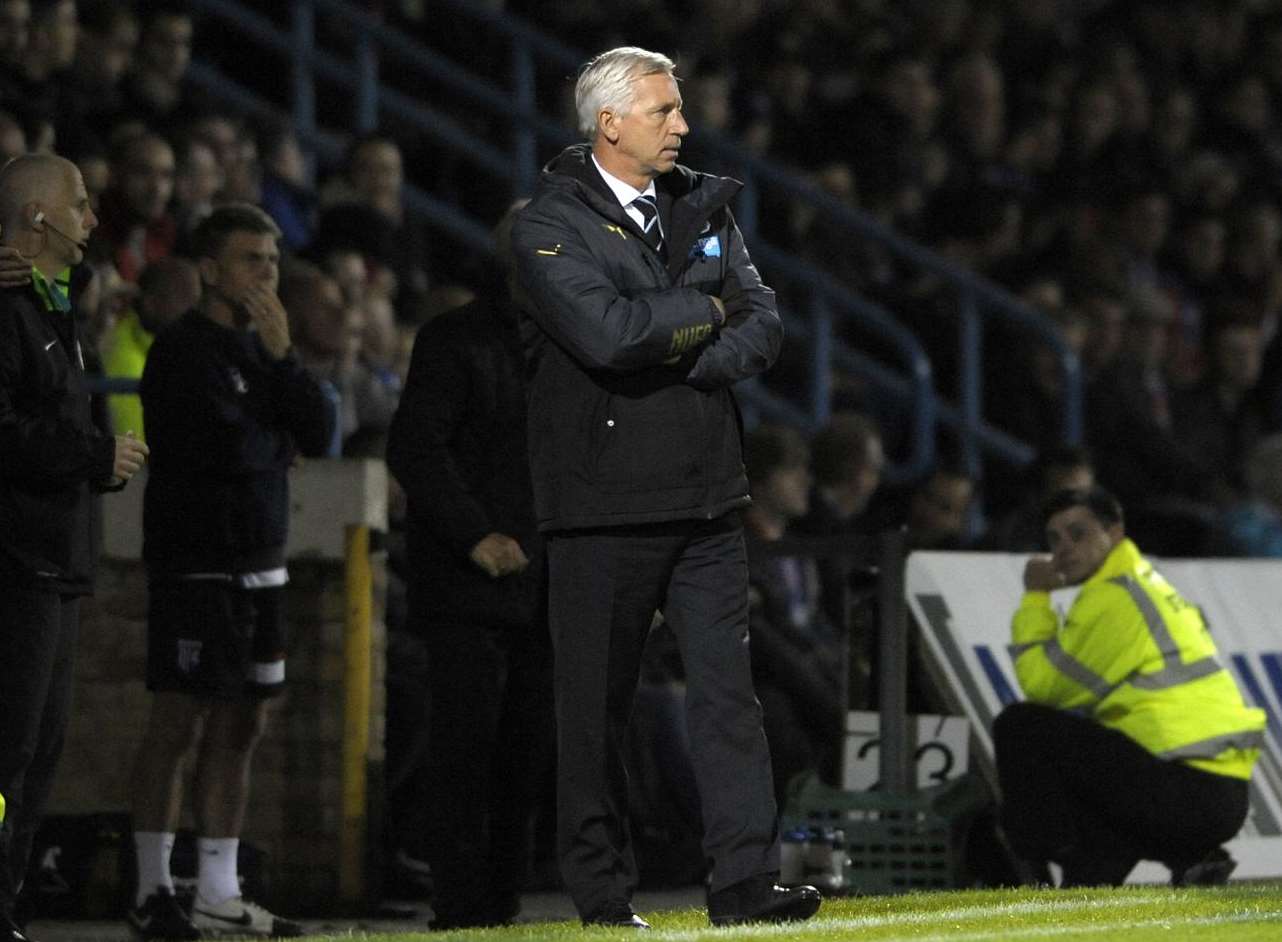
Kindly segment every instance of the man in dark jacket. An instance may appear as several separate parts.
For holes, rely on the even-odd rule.
[[[766,370],[777,356],[783,334],[772,291],[762,284],[727,205],[740,184],[691,171],[675,163],[687,126],[670,58],[627,46],[589,61],[575,87],[579,124],[592,143],[568,148],[545,169],[533,200],[515,222],[513,246],[525,314],[522,326],[530,372],[529,435],[536,514],[548,538],[549,616],[555,652],[555,692],[558,729],[558,823],[562,874],[584,922],[644,927],[630,907],[637,874],[627,822],[626,775],[621,755],[644,639],[658,608],[679,639],[688,685],[687,716],[703,809],[704,849],[712,862],[708,914],[714,923],[807,918],[819,908],[817,890],[778,888],[779,849],[769,757],[745,645],[748,617],[744,538],[737,511],[749,502],[733,383]]]
[[[429,658],[430,730],[427,772],[429,797],[427,847],[434,881],[432,929],[445,929],[509,923],[519,911],[518,889],[528,854],[529,821],[551,750],[551,653],[544,610],[542,541],[535,524],[526,448],[525,391],[516,312],[501,276],[485,297],[435,318],[418,332],[407,380],[388,439],[387,462],[408,498],[409,624],[425,641]],[[496,231],[500,267],[510,267],[510,212]]]
[[[44,155],[17,157],[0,172],[0,222],[5,242],[29,262],[30,284],[0,289],[0,542],[0,792],[8,807],[0,836],[0,939],[22,942],[24,933],[13,923],[13,907],[61,750],[69,707],[80,598],[91,591],[98,541],[95,491],[121,485],[141,467],[148,449],[128,435],[114,438],[92,424],[81,344],[72,310],[87,278],[81,264],[85,242],[97,222],[77,167],[62,158]]]
[[[219,207],[197,227],[192,237],[203,286],[201,305],[170,325],[151,347],[140,386],[148,439],[155,456],[144,497],[144,554],[149,580],[147,686],[154,694],[150,719],[137,757],[133,806],[138,867],[137,907],[128,914],[131,925],[145,938],[195,938],[204,935],[292,936],[301,934],[301,927],[241,898],[236,865],[240,829],[247,806],[250,761],[285,678],[282,602],[289,503],[287,472],[296,454],[321,455],[331,438],[331,415],[323,390],[292,353],[285,312],[277,296],[280,231],[261,209],[233,202]],[[195,746],[194,802],[199,863],[196,894],[189,914],[175,902],[169,862],[182,801],[182,765]]]

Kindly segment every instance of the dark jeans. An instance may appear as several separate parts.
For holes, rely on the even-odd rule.
[[[426,779],[429,799],[427,854],[434,880],[433,911],[443,926],[506,921],[517,913],[518,892],[530,854],[532,815],[553,754],[551,671],[551,649],[545,626],[494,630],[474,625],[425,625],[431,707]]]
[[[993,731],[998,772],[1002,793],[1001,823],[1014,852],[1032,861],[1054,860],[1064,866],[1065,883],[1120,883],[1140,859],[1158,860],[1180,873],[1239,832],[1248,811],[1248,781],[1198,770],[1182,762],[1159,759],[1124,735],[1086,717],[1040,705],[1021,703],[1008,706],[996,719]]]
[[[27,585],[0,582],[0,789],[7,806],[0,842],[4,865],[0,865],[0,912],[11,915],[15,898],[23,880],[34,838],[51,790],[69,716],[80,599]]]
[[[627,811],[627,780],[623,752],[645,641],[656,610],[662,610],[677,639],[687,679],[686,718],[704,826],[704,852],[712,862],[711,890],[718,890],[751,876],[778,870],[779,852],[770,760],[759,706],[753,691],[749,659],[747,571],[742,528],[736,517],[563,532],[550,537],[550,620],[555,651],[555,681],[558,734],[558,847],[564,881],[581,916],[591,916],[608,903],[629,902],[638,880]]]

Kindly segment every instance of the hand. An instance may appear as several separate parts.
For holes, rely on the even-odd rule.
[[[496,579],[510,574],[520,573],[527,568],[529,561],[518,542],[510,537],[500,533],[494,532],[488,534],[473,547],[469,555],[472,561],[491,577]]]
[[[718,296],[710,295],[709,296],[717,312],[717,326],[724,325],[727,316],[724,302]]]
[[[24,259],[14,246],[0,246],[0,288],[20,287],[27,284],[31,281],[32,266],[30,259]]]
[[[146,444],[137,440],[132,431],[123,436],[116,436],[113,469],[113,480],[117,482],[127,481],[143,466],[150,451]]]
[[[291,343],[286,312],[274,290],[262,285],[256,285],[245,291],[244,304],[269,356],[277,360],[283,358],[290,348]]]
[[[1049,592],[1067,586],[1066,578],[1055,566],[1052,558],[1047,556],[1034,556],[1029,559],[1024,570],[1023,581],[1025,590]]]

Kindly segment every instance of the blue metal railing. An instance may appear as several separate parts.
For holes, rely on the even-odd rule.
[[[810,361],[803,406],[769,393],[760,382],[743,384],[748,416],[789,421],[812,430],[826,422],[831,401],[829,381],[831,367],[854,371],[884,395],[907,404],[913,419],[908,454],[888,468],[890,478],[905,479],[922,474],[932,463],[936,424],[957,432],[967,470],[979,476],[985,453],[1023,465],[1033,456],[1030,448],[982,420],[982,323],[991,318],[1002,320],[1050,345],[1056,352],[1065,387],[1063,438],[1076,443],[1083,429],[1079,363],[1050,322],[1001,289],[901,236],[865,214],[845,206],[809,182],[748,152],[738,141],[696,127],[691,140],[733,165],[746,186],[736,201],[736,213],[755,256],[775,276],[802,287],[783,300],[790,335],[809,341]],[[329,161],[340,152],[340,140],[317,125],[316,82],[323,79],[353,94],[355,129],[368,130],[391,118],[413,126],[516,194],[528,192],[537,176],[539,156],[574,139],[572,132],[537,108],[537,81],[542,67],[571,75],[586,57],[517,18],[465,0],[435,0],[510,45],[510,87],[500,87],[409,38],[346,0],[294,0],[287,32],[237,0],[191,0],[196,8],[233,24],[255,42],[290,58],[293,84],[289,106],[301,139]],[[938,399],[932,390],[930,366],[917,340],[890,313],[845,289],[836,279],[772,245],[758,229],[758,207],[764,186],[806,203],[853,236],[875,240],[904,262],[937,274],[956,290],[960,373],[955,405]],[[487,113],[501,115],[512,127],[507,149],[479,138],[425,102],[378,82],[381,62],[425,76]],[[491,251],[488,230],[451,204],[410,186],[406,204],[432,226],[478,250]],[[281,106],[260,99],[207,65],[193,63],[192,78],[253,113],[279,113]],[[889,344],[900,369],[893,369],[837,339],[834,324],[851,319]],[[319,12],[339,23],[354,43],[350,61],[316,47],[316,19]]]

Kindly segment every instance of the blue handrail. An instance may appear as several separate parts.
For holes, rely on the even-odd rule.
[[[830,402],[829,367],[855,370],[885,395],[908,404],[912,418],[911,444],[906,459],[889,467],[889,477],[902,480],[922,474],[931,466],[936,424],[958,431],[967,470],[979,476],[985,452],[1022,465],[1032,458],[1031,448],[985,422],[982,415],[982,322],[992,316],[1009,322],[1055,349],[1064,384],[1063,439],[1076,443],[1082,432],[1081,370],[1052,323],[999,287],[907,239],[866,214],[842,204],[802,177],[746,151],[742,144],[709,130],[696,128],[693,141],[733,165],[746,184],[736,203],[737,215],[755,255],[772,272],[807,287],[805,300],[784,298],[790,335],[810,341],[811,360],[804,407],[781,399],[759,383],[743,384],[746,413],[815,428],[826,420]],[[291,30],[285,32],[238,0],[192,0],[193,6],[236,25],[257,43],[291,57],[293,85],[291,108],[301,139],[330,160],[340,152],[337,138],[316,126],[314,85],[318,76],[355,93],[355,123],[360,131],[377,125],[381,112],[411,124],[516,193],[528,192],[537,178],[539,157],[575,138],[571,130],[546,118],[535,104],[540,63],[570,75],[586,57],[516,17],[462,0],[435,1],[508,41],[511,49],[511,87],[505,88],[473,73],[383,23],[378,17],[343,0],[293,0]],[[874,240],[904,261],[940,276],[957,292],[961,380],[955,405],[937,399],[931,388],[930,365],[916,339],[890,313],[847,290],[837,280],[771,245],[757,229],[757,209],[763,184],[807,203],[853,236]],[[507,149],[477,137],[425,102],[378,83],[380,58],[426,75],[479,107],[509,119],[513,132]],[[410,187],[406,203],[432,226],[481,251],[492,251],[487,229],[456,207]],[[847,346],[834,336],[833,321],[852,319],[890,343],[902,374]],[[193,63],[194,79],[256,113],[280,111],[202,63]],[[316,48],[315,22],[318,12],[338,20],[356,43],[352,62]]]

